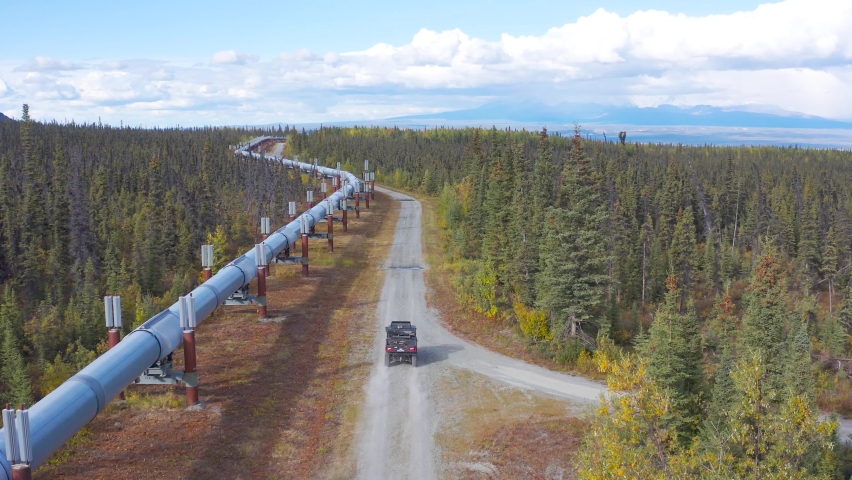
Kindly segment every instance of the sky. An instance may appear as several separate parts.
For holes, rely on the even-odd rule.
[[[476,107],[493,101],[557,103],[570,102],[644,106],[675,105],[745,106],[763,111],[790,111],[842,120],[852,119],[852,0],[729,1],[616,0],[580,1],[527,0],[523,2],[443,0],[426,2],[354,1],[295,2],[249,1],[240,2],[206,1],[90,2],[0,0],[0,112],[17,119],[25,102],[36,119],[150,126],[297,123],[371,120]]]

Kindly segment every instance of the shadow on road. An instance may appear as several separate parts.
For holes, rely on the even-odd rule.
[[[447,360],[450,354],[464,350],[464,346],[452,344],[443,344],[445,345],[424,346],[418,347],[418,365],[427,365],[441,362]]]

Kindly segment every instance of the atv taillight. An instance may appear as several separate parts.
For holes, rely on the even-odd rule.
[[[410,351],[415,352],[417,352],[417,347],[415,346],[413,347],[412,348],[411,346]]]
[[[386,346],[386,351],[388,352],[392,352],[393,350],[393,348],[389,346],[387,348]]]

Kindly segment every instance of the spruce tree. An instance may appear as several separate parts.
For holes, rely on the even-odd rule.
[[[834,313],[835,297],[835,293],[834,288],[835,284],[835,280],[838,274],[838,262],[837,233],[833,224],[829,229],[825,240],[821,258],[822,258],[821,267],[821,275],[828,287],[829,313]]]
[[[745,299],[745,313],[742,320],[743,328],[741,335],[741,342],[743,346],[756,352],[764,359],[765,367],[771,388],[777,391],[781,390],[784,382],[785,352],[785,330],[789,316],[787,282],[786,274],[775,252],[771,248],[758,259]]]
[[[693,259],[696,248],[695,243],[694,220],[692,207],[687,205],[687,208],[678,212],[676,223],[669,250],[670,265],[678,277],[679,282],[688,290],[691,288],[692,284],[694,265]]]
[[[845,331],[846,332],[852,331],[852,282],[847,287],[842,305],[839,310],[837,316],[839,322]]]
[[[509,264],[509,259],[512,254],[511,246],[515,239],[510,239],[508,233],[510,229],[512,192],[514,171],[511,145],[503,144],[502,153],[495,156],[488,184],[485,200],[481,214],[485,217],[485,229],[482,250],[482,258],[496,274],[501,286],[505,286],[507,278],[507,268]]]
[[[532,217],[531,221],[530,236],[531,240],[528,246],[531,276],[531,281],[534,285],[541,266],[540,253],[545,235],[545,219],[547,215],[547,209],[552,206],[555,198],[555,190],[557,170],[554,160],[553,151],[547,129],[543,128],[539,135],[537,149],[537,157],[533,167],[529,192],[529,199]],[[534,289],[533,297],[537,296],[537,289]]]
[[[643,306],[648,300],[651,281],[652,247],[654,242],[654,236],[653,223],[650,214],[646,213],[645,221],[642,225],[639,239],[640,243],[639,249],[641,249],[641,302]]]
[[[63,303],[68,293],[68,285],[71,259],[69,253],[69,247],[71,239],[70,232],[70,225],[71,219],[68,187],[70,182],[70,167],[60,140],[57,141],[53,162],[53,177],[51,198],[53,203],[52,209],[53,213],[53,230],[51,252],[51,271],[54,281],[54,299]]]
[[[538,306],[550,314],[557,332],[574,336],[583,335],[582,324],[598,322],[601,314],[600,308],[605,298],[605,287],[608,280],[607,269],[610,262],[604,230],[608,215],[599,193],[599,184],[583,149],[578,126],[576,128],[570,160],[563,174],[563,182],[556,205],[550,208],[545,223],[546,234],[541,253],[541,270],[538,280]]]
[[[0,156],[0,248],[2,252],[0,256],[0,275],[9,275],[17,270],[19,237],[18,209],[16,203],[18,196],[16,192],[16,185],[12,171],[12,155],[5,153]]]
[[[693,307],[690,301],[685,313],[680,311],[682,293],[678,286],[678,280],[671,276],[667,281],[668,291],[663,302],[656,312],[653,324],[649,330],[647,340],[640,349],[646,359],[650,378],[667,388],[671,396],[671,422],[675,427],[682,445],[688,445],[697,430],[701,417],[701,396],[704,388],[703,357],[701,341],[701,329]]]
[[[799,320],[793,320],[788,344],[787,363],[785,370],[785,384],[788,389],[788,395],[799,396],[806,399],[815,405],[815,398],[816,388],[811,361],[811,339],[803,322]]]
[[[712,391],[712,396],[708,405],[708,412],[705,424],[705,430],[710,430],[716,432],[727,429],[727,420],[725,417],[726,412],[730,411],[736,398],[731,393],[735,391],[735,388],[731,373],[735,366],[735,358],[731,350],[730,346],[722,350],[718,366],[715,373]]]
[[[515,150],[513,155],[515,171],[513,182],[514,182],[510,207],[510,235],[519,246],[511,252],[508,269],[510,286],[519,301],[526,306],[532,305],[534,298],[534,290],[533,277],[537,260],[533,255],[537,245],[532,217],[532,208],[529,196],[528,163],[526,156],[519,150]]]
[[[720,269],[715,238],[716,238],[711,231],[711,233],[706,240],[704,248],[704,282],[710,287],[713,294],[717,294],[719,292],[720,280]]]
[[[16,298],[7,284],[4,294],[4,300],[0,312],[0,328],[2,332],[2,349],[0,349],[0,358],[2,362],[0,366],[0,380],[9,388],[2,403],[22,404],[31,405],[33,401],[31,383],[25,362],[20,348],[18,327],[21,317],[16,304]]]

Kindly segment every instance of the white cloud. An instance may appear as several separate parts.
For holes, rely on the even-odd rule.
[[[67,60],[59,60],[44,56],[37,56],[28,65],[22,65],[15,69],[16,71],[27,72],[52,72],[78,69],[83,67],[78,66]]]
[[[127,65],[119,61],[113,60],[109,60],[111,61],[106,61],[101,64],[100,67],[101,70],[122,70],[128,67]]]
[[[31,97],[44,102],[41,111],[56,111],[55,116],[108,115],[130,121],[150,115],[187,124],[219,120],[223,123],[299,120],[313,121],[384,117],[467,107],[489,99],[514,97],[655,106],[665,102],[681,105],[708,104],[722,106],[749,104],[773,105],[781,109],[852,120],[852,27],[852,2],[845,0],[789,0],[734,14],[693,17],[658,11],[639,11],[625,17],[602,9],[537,36],[516,36],[506,32],[496,42],[472,37],[460,29],[439,32],[421,28],[407,45],[381,43],[359,51],[319,53],[306,49],[282,53],[272,61],[261,61],[258,56],[231,50],[215,52],[208,63],[198,61],[110,60],[88,66],[40,56],[25,66],[0,67],[0,110],[14,110]],[[238,65],[242,68],[217,68],[221,65]]]
[[[215,53],[212,58],[211,63],[214,64],[225,64],[244,65],[248,63],[254,63],[260,60],[258,56],[245,53],[239,53],[234,50],[224,50]]]
[[[283,62],[290,62],[299,63],[319,61],[321,58],[312,52],[308,49],[303,48],[292,53],[284,52],[280,54],[279,59]]]

